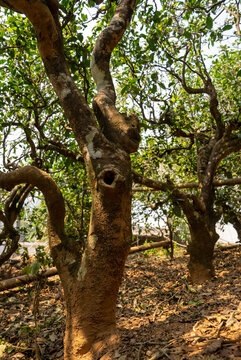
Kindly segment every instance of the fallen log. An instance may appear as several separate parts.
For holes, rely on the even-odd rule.
[[[16,277],[0,281],[0,291],[7,290],[11,289],[12,288],[18,287],[34,281],[35,280],[40,276],[38,275],[23,275]],[[53,276],[57,274],[57,270],[54,266],[54,268],[49,269],[42,273],[41,276],[44,277],[49,277]]]
[[[230,245],[222,246],[224,245],[218,246],[217,245],[216,250],[220,250],[223,251],[236,248],[241,248],[241,244],[239,243],[237,244]]]
[[[134,235],[134,242],[131,244],[136,246],[143,245],[145,243],[149,243],[165,241],[168,239],[166,235],[160,234],[162,235]]]
[[[143,251],[155,248],[162,247],[166,248],[170,246],[171,243],[169,239],[167,237],[165,241],[157,242],[156,242],[149,244],[143,245],[131,247],[129,253],[130,254],[135,253],[141,251]]]

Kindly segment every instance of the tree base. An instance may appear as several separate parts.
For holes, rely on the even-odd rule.
[[[204,282],[212,279],[215,275],[213,266],[206,266],[202,264],[198,263],[189,263],[188,267],[189,269],[189,278],[192,283],[199,284],[204,283]]]
[[[114,330],[110,333],[103,334],[100,336],[98,336],[98,339],[92,343],[87,345],[86,342],[84,346],[84,340],[81,345],[78,338],[76,340],[80,344],[72,344],[74,349],[71,352],[69,347],[65,346],[66,351],[65,353],[64,360],[110,360],[112,359],[111,355],[112,351],[119,345],[119,337],[116,330]],[[83,350],[88,348],[88,351]]]

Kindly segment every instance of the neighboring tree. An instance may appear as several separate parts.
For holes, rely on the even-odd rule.
[[[224,81],[225,87],[229,81],[233,92],[229,91],[226,105],[221,104],[225,97],[219,90],[220,105],[218,108],[218,96],[215,83],[219,78],[215,78],[214,69],[209,73],[204,66],[201,55],[199,55],[201,60],[195,59],[199,65],[199,70],[192,70],[187,59],[190,49],[188,49],[182,61],[183,65],[181,76],[172,70],[172,75],[178,78],[182,85],[183,89],[179,88],[179,98],[173,95],[166,110],[157,125],[162,131],[166,126],[172,135],[165,145],[166,149],[162,150],[160,145],[154,149],[154,155],[171,166],[170,177],[167,178],[167,182],[159,185],[159,189],[168,193],[169,198],[174,202],[175,206],[179,206],[187,217],[191,238],[188,249],[190,255],[189,268],[191,278],[193,282],[201,282],[214,276],[213,257],[214,246],[219,237],[215,227],[222,214],[222,210],[215,201],[215,180],[224,176],[218,166],[228,155],[237,153],[241,149],[240,126],[240,104],[235,100],[238,83],[237,75],[239,70],[235,65],[235,59],[240,58],[240,52],[233,53],[226,61],[230,63],[229,74]],[[176,184],[175,175],[181,179],[184,174],[191,180],[195,179],[198,183],[198,189],[194,189],[188,192],[180,190]],[[203,87],[188,86],[187,79],[190,75],[187,66],[194,72],[198,71],[198,76],[203,83]],[[136,175],[135,182],[151,186],[147,180],[141,179],[140,175]],[[231,174],[231,179],[227,179],[227,184],[234,185],[240,183],[240,179],[235,179]],[[188,98],[195,94],[199,94],[198,103]],[[225,65],[216,60],[215,67],[220,69]],[[240,175],[239,169],[235,170],[236,175]],[[195,57],[195,51],[188,60]],[[210,98],[203,97],[202,94],[207,94]],[[213,70],[214,80],[210,79]],[[186,186],[192,188],[192,183]],[[162,137],[161,143],[165,142]],[[189,122],[185,119],[189,117]],[[232,104],[229,108],[228,103]],[[228,75],[223,72],[224,76]]]
[[[218,178],[223,181],[227,172],[231,172],[231,179],[227,179],[226,185],[240,184],[240,178],[235,181],[235,176],[240,177],[240,166],[234,171],[225,159],[237,158],[241,148],[240,127],[240,98],[239,91],[241,74],[240,70],[241,54],[236,48],[241,41],[236,34],[229,34],[234,40],[233,46],[220,46],[217,56],[205,56],[205,49],[224,40],[226,31],[231,31],[233,25],[230,20],[219,23],[219,16],[224,10],[224,1],[211,4],[207,1],[178,3],[163,1],[160,9],[154,4],[146,3],[138,16],[143,26],[135,30],[140,32],[138,40],[134,41],[134,32],[130,31],[133,41],[127,41],[121,49],[120,62],[126,66],[126,72],[122,74],[122,83],[127,83],[120,91],[133,101],[143,120],[143,125],[147,130],[141,145],[139,160],[134,159],[137,170],[153,179],[158,179],[163,171],[167,173],[167,181],[162,183],[150,181],[134,173],[134,182],[165,191],[168,199],[183,211],[187,218],[191,236],[191,240],[188,249],[190,254],[189,269],[192,281],[201,282],[214,276],[213,257],[213,250],[218,237],[215,227],[223,212],[216,200],[215,185],[219,185]],[[177,184],[184,181],[197,183],[186,185],[190,190],[182,190]],[[133,61],[137,55],[139,62]]]
[[[94,100],[95,117],[85,99],[81,94],[69,72],[64,53],[64,41],[59,20],[59,6],[56,0],[40,1],[0,1],[0,5],[8,8],[15,12],[25,14],[35,29],[39,52],[45,67],[46,72],[67,118],[83,156],[86,165],[92,198],[92,206],[88,237],[83,250],[83,242],[78,242],[65,234],[65,203],[59,188],[51,176],[37,167],[38,164],[20,167],[15,170],[0,173],[0,187],[9,191],[19,184],[25,183],[37,187],[44,195],[49,214],[48,221],[49,245],[63,285],[66,307],[65,359],[99,358],[105,349],[116,341],[116,322],[115,315],[117,295],[131,241],[131,195],[132,179],[130,158],[129,154],[136,151],[140,140],[138,118],[133,114],[129,116],[119,113],[115,107],[116,97],[114,87],[109,69],[109,64],[111,53],[121,38],[131,19],[135,4],[133,0],[122,0],[118,6],[108,26],[97,39],[92,57],[91,70],[96,83],[98,92]]]

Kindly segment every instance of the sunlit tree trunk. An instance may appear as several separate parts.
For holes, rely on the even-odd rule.
[[[79,261],[73,258],[73,263],[69,262],[67,267],[63,268],[63,262],[59,263],[59,254],[57,259],[60,269],[60,274],[65,293],[66,309],[65,360],[90,359],[98,358],[109,348],[117,343],[116,330],[116,304],[118,292],[122,277],[126,258],[128,254],[131,241],[131,177],[129,156],[127,154],[119,161],[118,165],[109,165],[100,172],[96,184],[92,189],[93,202],[91,218],[86,248]]]

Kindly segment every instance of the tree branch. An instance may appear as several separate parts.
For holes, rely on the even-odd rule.
[[[151,188],[154,191],[161,191],[165,192],[171,189],[171,188],[168,184],[168,182],[162,182],[155,180],[149,179],[138,173],[134,170],[132,170],[133,180],[134,182],[138,184],[144,185],[148,188],[139,188],[135,187],[131,190],[134,192],[143,191],[150,191]],[[236,185],[241,184],[241,177],[236,177],[238,178],[226,179],[215,179],[212,184],[216,187],[227,186],[232,186]],[[178,189],[182,189],[199,188],[200,184],[197,182],[191,182],[189,183],[177,184],[173,186]]]
[[[11,190],[15,186],[22,183],[30,184],[37,187],[44,195],[49,214],[49,224],[50,246],[53,247],[60,244],[65,236],[64,233],[64,222],[65,210],[64,201],[60,191],[53,179],[49,175],[43,171],[35,167],[31,166],[26,166],[7,173],[0,172],[0,188],[7,190]]]
[[[91,72],[97,87],[98,92],[94,100],[93,105],[96,116],[104,134],[108,140],[118,144],[128,153],[135,152],[138,148],[140,140],[139,130],[139,122],[137,116],[133,114],[129,116],[119,113],[115,106],[116,97],[115,90],[109,66],[112,52],[122,38],[126,29],[130,22],[135,6],[135,0],[122,0],[117,7],[115,13],[106,29],[101,33],[96,42],[93,52],[91,62]]]

